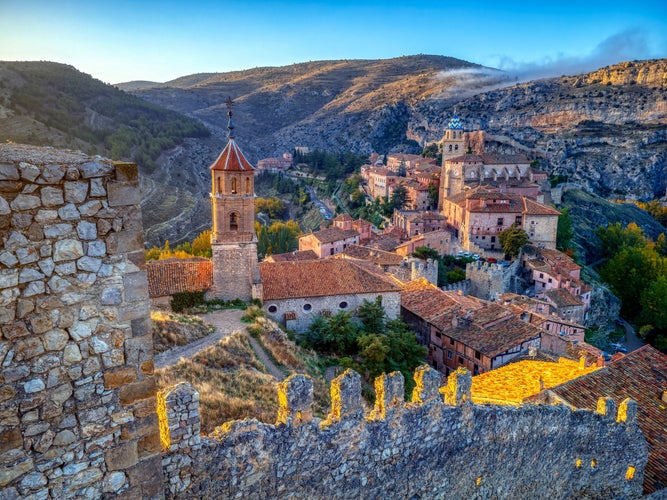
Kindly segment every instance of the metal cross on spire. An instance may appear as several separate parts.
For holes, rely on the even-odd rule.
[[[233,132],[234,126],[232,120],[232,107],[234,103],[230,96],[229,95],[227,99],[225,102],[228,112],[228,136],[229,140],[234,138]]]

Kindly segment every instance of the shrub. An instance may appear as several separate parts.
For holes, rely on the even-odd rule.
[[[195,307],[205,303],[204,291],[186,291],[176,293],[172,296],[171,305],[172,311],[179,313],[184,311],[189,308]]]

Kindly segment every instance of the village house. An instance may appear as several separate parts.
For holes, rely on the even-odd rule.
[[[541,329],[519,319],[509,310],[498,304],[460,295],[454,292],[445,292],[433,286],[422,282],[407,285],[401,294],[401,314],[404,321],[412,326],[418,334],[418,340],[429,349],[428,359],[433,366],[447,375],[462,366],[476,374],[482,373],[503,365],[531,347],[540,348]]]
[[[198,257],[194,258],[175,258],[146,261],[146,270],[148,286],[148,292],[152,307],[157,308],[169,308],[172,297],[175,293],[196,291],[205,292],[212,286],[213,278],[213,269],[211,259]]]
[[[401,243],[393,249],[397,254],[405,256],[410,254],[420,247],[426,247],[431,248],[441,255],[447,255],[452,253],[451,243],[452,233],[447,230],[438,230],[427,232],[414,236],[407,241]]]
[[[320,257],[312,250],[305,250],[303,251],[296,251],[279,254],[270,254],[264,258],[263,262],[286,262],[310,260],[316,260]]]
[[[388,154],[386,166],[390,171],[398,172],[401,167],[407,172],[423,166],[436,166],[436,160],[432,158],[425,158],[420,155],[412,154],[396,153],[398,154]]]
[[[367,174],[367,179],[368,189],[371,197],[375,198],[390,197],[391,195],[391,187],[398,183],[403,178],[398,176],[395,172],[383,167],[371,167]]]
[[[405,232],[407,236],[411,238],[417,235],[434,231],[441,231],[445,229],[446,225],[446,220],[444,216],[436,212],[409,210],[395,210],[392,217],[392,225],[399,228]]]
[[[359,243],[364,244],[372,238],[373,225],[369,222],[363,219],[353,219],[348,213],[343,213],[333,219],[332,224],[333,227],[343,230],[355,230],[359,235]]]
[[[256,172],[259,173],[266,171],[275,172],[283,172],[287,170],[292,166],[293,158],[291,153],[285,152],[281,157],[277,157],[261,159],[257,161]]]
[[[648,443],[649,457],[644,476],[643,490],[646,495],[667,487],[667,441],[665,437],[667,422],[667,356],[648,344],[624,356],[621,355],[603,368],[546,390],[535,396],[527,398],[525,402],[541,402],[549,404],[563,404],[571,408],[596,409],[600,398],[612,398],[616,409],[628,397],[636,402],[637,421]]]
[[[346,259],[325,259],[314,261],[303,261],[268,263],[264,262],[259,264],[263,287],[263,302],[267,316],[297,333],[305,332],[315,317],[322,316],[328,317],[340,311],[348,311],[354,314],[358,307],[365,301],[373,302],[378,296],[382,297],[382,304],[389,319],[396,319],[400,313],[400,285],[380,270],[367,264]]]
[[[457,194],[443,201],[443,213],[459,241],[461,248],[469,251],[478,250],[482,252],[500,252],[502,248],[498,237],[501,232],[511,227],[524,228],[534,246],[555,250],[559,211],[536,202],[527,197],[513,194],[496,192],[480,188]]]
[[[355,244],[359,244],[359,233],[353,229],[344,230],[337,227],[331,227],[299,237],[299,251],[312,250],[320,258],[331,256],[342,252],[350,245]]]

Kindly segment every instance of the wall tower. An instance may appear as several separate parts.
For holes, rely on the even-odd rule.
[[[442,142],[442,164],[444,165],[445,160],[465,154],[465,144],[463,123],[455,113],[448,123]]]
[[[255,201],[254,188],[254,168],[244,156],[234,140],[234,126],[232,120],[232,101],[228,98],[228,143],[210,168],[212,176],[211,198],[212,210],[212,241],[213,285],[209,293],[210,297],[228,300],[239,298],[247,300],[261,295],[257,250],[257,239],[254,228]]]

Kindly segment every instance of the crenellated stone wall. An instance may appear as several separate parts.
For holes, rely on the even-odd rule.
[[[0,405],[0,498],[93,498],[121,495],[131,498],[161,497],[163,488],[160,441],[155,408],[156,387],[153,375],[153,349],[145,269],[139,183],[136,165],[47,148],[2,144],[0,148]]]
[[[471,404],[471,375],[462,368],[449,377],[447,386],[439,389],[440,375],[425,365],[415,373],[416,386],[410,404],[403,401],[404,379],[398,371],[378,378],[375,383],[377,399],[374,409],[366,415],[363,408],[360,375],[349,370],[332,382],[330,415],[324,420],[312,418],[312,381],[305,375],[294,375],[279,385],[279,409],[276,426],[249,420],[229,422],[217,428],[209,437],[198,438],[199,418],[197,393],[187,383],[159,394],[160,422],[166,450],[163,461],[168,498],[596,498],[640,498],[643,474],[648,455],[646,443],[635,421],[636,404],[628,399],[617,409],[603,400],[596,413],[557,406],[524,405],[519,408]]]

